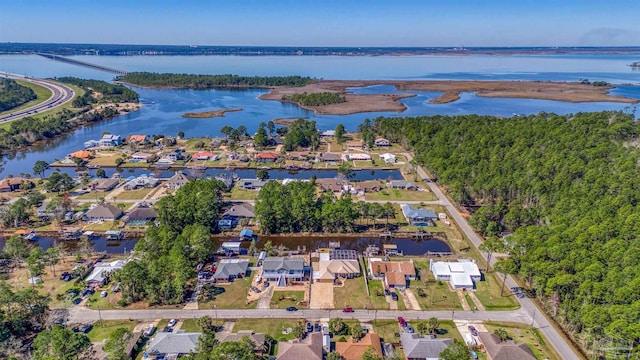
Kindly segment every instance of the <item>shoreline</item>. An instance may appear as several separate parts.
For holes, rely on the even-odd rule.
[[[239,112],[245,110],[241,107],[234,108],[224,109],[209,111],[201,112],[187,113],[183,113],[181,117],[188,118],[193,118],[198,119],[207,118],[224,117],[227,112]]]

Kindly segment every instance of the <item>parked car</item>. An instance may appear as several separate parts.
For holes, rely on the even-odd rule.
[[[270,285],[268,281],[264,281],[263,286],[263,287],[267,288],[265,287],[269,287],[269,285]]]
[[[478,336],[478,332],[476,328],[473,326],[469,325],[468,328],[468,329],[473,336]]]
[[[407,332],[411,334],[415,332],[414,331],[413,327],[409,324],[406,325]]]
[[[78,327],[79,332],[86,334],[91,331],[92,327],[93,327],[92,324],[83,324]]]
[[[314,331],[317,332],[321,332],[322,330],[322,328],[320,324],[316,322],[314,325]]]
[[[252,286],[251,289],[253,291],[256,293],[260,293],[261,291],[260,289],[255,286]]]
[[[391,296],[393,301],[397,301],[399,300],[398,297],[397,293],[393,292],[391,292]]]
[[[309,322],[307,322],[306,325],[306,330],[307,332],[311,332],[313,331],[313,327],[311,323]]]
[[[296,307],[292,306],[288,307],[287,306],[286,311],[298,311],[298,309]]]
[[[94,290],[90,288],[85,288],[80,294],[81,297],[86,297],[91,295],[95,293],[95,290]]]
[[[152,325],[148,325],[144,330],[143,335],[147,337],[151,336],[156,331],[156,327]]]
[[[174,330],[171,327],[167,326],[163,328],[162,332],[166,332],[170,333]]]
[[[385,296],[389,296],[390,294],[390,292],[388,288],[385,288],[384,290]]]
[[[175,326],[177,324],[177,320],[176,319],[172,319],[168,322],[168,326],[171,327]]]
[[[107,297],[108,294],[107,291],[102,291],[100,295],[101,298],[103,298]]]
[[[342,311],[345,313],[353,313],[354,311],[354,309],[350,307],[346,307],[348,308],[344,308]]]
[[[402,317],[398,317],[397,319],[400,326],[405,327],[407,326],[407,324],[404,318]]]

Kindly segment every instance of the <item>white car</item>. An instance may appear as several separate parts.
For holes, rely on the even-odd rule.
[[[169,327],[172,327],[176,325],[177,321],[176,319],[171,319],[168,324]]]

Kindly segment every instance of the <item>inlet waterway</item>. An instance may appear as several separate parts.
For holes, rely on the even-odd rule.
[[[124,136],[137,133],[175,135],[182,130],[187,137],[204,136],[220,136],[220,129],[226,125],[234,126],[245,125],[251,133],[259,123],[278,118],[307,117],[316,121],[320,129],[332,129],[341,122],[352,131],[365,119],[381,116],[458,115],[470,114],[493,115],[507,117],[517,114],[531,114],[543,111],[562,114],[630,108],[628,104],[603,102],[591,103],[570,103],[555,101],[523,99],[483,98],[471,93],[461,94],[460,100],[446,104],[430,104],[429,100],[440,95],[434,92],[411,92],[418,96],[400,100],[408,107],[405,112],[374,112],[341,116],[333,115],[316,115],[295,105],[257,99],[267,90],[253,89],[240,91],[220,90],[164,90],[135,88],[139,93],[144,105],[141,110],[79,129],[69,134],[2,158],[0,178],[10,174],[30,173],[36,160],[51,162],[83,147],[85,141],[99,138],[104,131]],[[582,79],[605,81],[622,86],[613,90],[614,94],[640,99],[640,77],[640,73],[632,71],[628,64],[637,60],[637,55],[604,55],[491,56],[487,55],[455,56],[381,56],[377,57],[303,56],[275,56],[253,57],[223,56],[76,56],[80,60],[130,71],[146,71],[212,74],[233,73],[243,75],[299,75],[330,79],[385,79],[407,80],[416,79],[578,81]],[[111,74],[47,59],[34,55],[0,55],[0,70],[42,78],[69,76],[107,80],[113,79]],[[182,117],[183,112],[194,112],[236,107],[243,107],[243,111],[228,113],[224,117],[208,119],[187,119]],[[352,90],[355,92],[397,92],[393,87],[373,87]]]

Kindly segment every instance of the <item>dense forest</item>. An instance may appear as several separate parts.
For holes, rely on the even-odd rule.
[[[85,90],[83,96],[76,98],[73,103],[74,107],[82,107],[99,102],[106,103],[137,102],[139,101],[138,94],[134,91],[122,85],[109,83],[104,81],[87,79],[83,79],[72,77],[64,77],[57,79],[64,83],[75,85]]]
[[[288,130],[285,135],[284,142],[284,146],[287,151],[292,151],[299,147],[309,147],[314,151],[319,146],[320,140],[320,134],[317,129],[315,121],[308,121],[304,119],[298,119],[287,127]]]
[[[301,86],[313,81],[310,77],[294,76],[273,76],[269,77],[255,76],[242,76],[229,74],[213,75],[179,74],[170,73],[132,72],[125,75],[120,75],[114,80],[138,86],[145,87],[175,88],[188,89],[239,88],[262,88],[276,86],[290,86],[294,87]]]
[[[37,98],[36,94],[31,88],[21,85],[17,82],[15,80],[2,78],[4,79],[0,79],[0,112],[9,110],[17,107]]]
[[[482,206],[471,216],[471,223],[484,236],[495,239],[505,234],[496,249],[510,254],[509,262],[562,325],[586,346],[594,341],[591,336],[639,345],[640,341],[640,196],[640,152],[638,148],[638,128],[632,115],[620,112],[598,112],[562,116],[544,113],[507,119],[474,115],[454,117],[443,116],[373,119],[372,130],[413,150],[419,163],[427,166],[453,199],[463,205]]]
[[[114,279],[119,282],[122,288],[122,297],[119,303],[124,306],[134,302],[145,300],[150,304],[177,304],[183,301],[186,287],[194,277],[196,265],[206,259],[214,250],[210,233],[215,229],[221,204],[221,192],[224,186],[220,181],[211,179],[203,179],[190,182],[178,190],[175,194],[164,197],[157,204],[160,227],[150,227],[146,234],[136,245],[135,250],[142,254],[139,258],[126,264],[123,269],[114,274]]]
[[[332,104],[347,102],[344,96],[340,94],[331,92],[311,93],[311,94],[305,92],[301,94],[284,95],[282,98],[283,101],[291,102],[306,106],[316,106]]]

